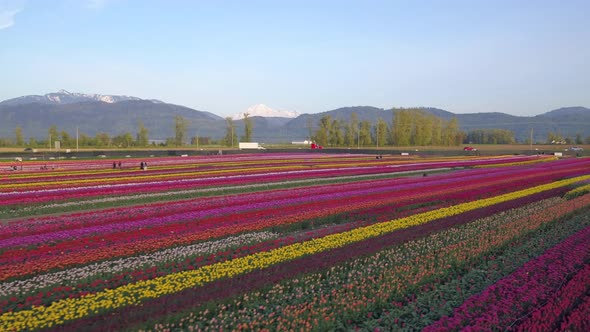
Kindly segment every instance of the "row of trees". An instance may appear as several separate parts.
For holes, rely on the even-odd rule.
[[[111,137],[108,133],[100,132],[93,137],[79,132],[74,135],[65,130],[59,130],[56,125],[52,125],[48,130],[47,139],[40,139],[30,138],[27,142],[25,140],[22,127],[15,128],[15,140],[0,138],[0,147],[13,147],[11,146],[38,148],[52,148],[55,141],[59,141],[62,149],[79,147],[84,148],[91,147],[118,148],[147,147],[151,145],[178,146],[184,145],[189,139],[187,135],[187,130],[190,122],[180,115],[176,115],[174,119],[174,137],[169,137],[163,142],[157,143],[153,140],[150,145],[149,130],[144,126],[143,122],[139,121],[137,131],[134,135],[128,131]],[[214,143],[207,137],[190,137],[191,144],[202,144],[204,145]],[[250,138],[252,131],[252,126],[250,121]]]
[[[501,129],[476,129],[468,132],[466,136],[465,143],[474,144],[513,144],[517,142],[512,131]]]
[[[310,137],[320,145],[329,146],[367,147],[372,146],[380,147],[387,146],[425,146],[430,145],[447,146],[460,145],[464,140],[466,134],[459,130],[457,119],[445,120],[419,109],[408,109],[393,112],[392,121],[389,123],[380,118],[373,124],[367,120],[360,121],[355,113],[351,114],[349,121],[334,119],[329,115],[325,115],[320,119],[317,130],[313,132],[313,125],[311,121],[307,122]]]
[[[15,130],[15,138],[14,142],[4,139],[0,141],[0,146],[28,146],[32,148],[43,147],[47,147],[52,148],[52,143],[59,140],[61,148],[86,147],[104,147],[108,148],[115,147],[121,148],[140,147],[147,147],[150,145],[149,138],[149,130],[144,126],[143,122],[139,121],[137,131],[135,135],[129,132],[122,133],[115,136],[111,136],[107,133],[103,132],[98,133],[93,137],[77,132],[75,136],[64,130],[59,130],[56,125],[52,125],[48,130],[48,138],[39,140],[32,138],[25,142],[22,128],[18,126]],[[174,121],[174,128],[175,136],[166,140],[166,145],[182,146],[187,138],[187,128],[190,122],[177,114]]]
[[[147,147],[149,144],[149,131],[140,120],[138,123],[138,132],[134,135],[129,132],[125,132],[111,137],[108,133],[100,132],[94,136],[90,136],[84,133],[78,132],[74,135],[65,130],[59,130],[56,125],[52,125],[48,130],[47,139],[39,139],[31,138],[27,141],[25,141],[22,128],[18,126],[15,130],[15,140],[11,141],[7,139],[0,139],[0,146],[17,146],[21,147],[26,146],[33,148],[53,148],[54,142],[59,141],[61,148],[88,147],[121,147],[125,148],[134,147]]]

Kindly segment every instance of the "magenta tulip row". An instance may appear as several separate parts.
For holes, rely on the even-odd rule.
[[[489,287],[485,291],[466,300],[460,307],[456,308],[451,316],[446,316],[424,329],[425,332],[433,331],[467,329],[474,330],[489,330],[499,326],[510,326],[529,313],[549,300],[563,281],[565,276],[577,273],[581,266],[590,259],[590,227],[586,227],[537,258],[529,262],[509,276]]]
[[[555,294],[554,294],[546,304],[536,310],[521,323],[516,326],[516,330],[521,331],[550,331],[555,330],[559,327],[560,321],[579,306],[584,304],[584,299],[590,291],[590,263],[586,263],[582,269],[576,274]]]

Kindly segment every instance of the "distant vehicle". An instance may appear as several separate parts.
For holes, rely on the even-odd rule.
[[[582,147],[578,147],[574,146],[575,147],[571,147],[570,150],[575,151],[583,151],[583,148]]]
[[[462,149],[465,151],[477,151],[477,149],[473,147],[469,146],[467,146]]]
[[[260,143],[254,142],[239,142],[239,148],[240,150],[245,149],[251,149],[264,150],[266,149],[258,144]]]
[[[24,151],[27,152],[33,152],[33,153],[37,152],[37,149],[29,148],[25,148]]]

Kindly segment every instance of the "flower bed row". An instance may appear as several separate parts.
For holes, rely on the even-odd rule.
[[[56,202],[34,203],[25,205],[0,207],[0,217],[15,218],[56,213],[65,213],[88,209],[110,209],[121,206],[154,204],[164,201],[169,205],[174,202],[207,197],[223,195],[243,194],[260,191],[277,190],[312,186],[349,183],[366,180],[378,180],[390,178],[410,177],[416,173],[431,174],[446,173],[451,169],[440,168],[422,171],[412,170],[403,172],[348,175],[325,177],[297,179],[285,179],[279,181],[251,183],[190,189],[175,189],[171,186],[172,190],[146,193],[132,193],[124,195],[108,196],[80,197],[74,200],[68,200]]]
[[[472,263],[463,270],[456,270],[443,278],[438,278],[426,284],[421,285],[418,291],[412,292],[407,295],[401,300],[374,312],[372,319],[364,318],[352,323],[351,329],[373,330],[378,329],[385,330],[410,328],[414,330],[420,330],[440,319],[443,316],[451,314],[455,308],[462,304],[466,299],[479,293],[502,278],[514,272],[528,261],[537,257],[547,250],[563,241],[567,237],[584,228],[590,226],[590,212],[586,207],[583,211],[577,210],[575,214],[559,218],[557,221],[548,223],[522,237],[517,238],[502,249],[496,249],[485,255],[477,262]]]
[[[586,295],[576,309],[573,310],[569,315],[565,317],[560,326],[558,330],[561,331],[586,331],[590,330],[590,320],[587,318],[590,317],[590,296]]]
[[[548,300],[550,296],[564,281],[564,276],[577,273],[585,263],[590,262],[590,227],[586,227],[539,257],[527,263],[514,273],[486,289],[485,291],[466,300],[459,308],[455,309],[451,317],[444,317],[423,330],[428,331],[453,330],[468,328],[476,330],[488,330],[500,326],[509,326],[531,310],[541,305]],[[535,326],[536,329],[542,326]]]
[[[196,209],[215,209],[229,205],[243,205],[250,202],[259,202],[268,201],[268,196],[272,195],[274,201],[291,198],[306,198],[304,196],[314,196],[313,198],[332,193],[339,189],[344,192],[351,192],[355,190],[368,190],[372,188],[376,190],[387,190],[393,188],[397,190],[417,188],[431,185],[448,184],[459,181],[477,181],[479,177],[484,178],[495,174],[502,176],[507,173],[494,172],[468,171],[458,179],[455,175],[449,175],[430,177],[424,179],[390,178],[375,180],[365,180],[361,178],[353,182],[315,186],[313,182],[307,183],[313,185],[299,189],[267,191],[236,195],[195,199],[134,206],[134,214],[130,217],[126,208],[102,210],[100,220],[94,217],[94,212],[78,213],[72,215],[35,218],[24,220],[15,220],[4,226],[0,225],[0,238],[7,238],[16,235],[23,235],[48,232],[63,229],[64,225],[68,228],[83,227],[93,225],[110,223],[118,218],[124,220],[144,218],[155,214],[161,216]]]
[[[446,177],[437,177],[436,181],[415,181],[410,186],[402,181],[389,180],[372,182],[366,181],[361,183],[353,184],[319,187],[313,190],[305,187],[303,192],[297,191],[275,191],[271,193],[249,194],[242,199],[238,196],[228,198],[216,199],[198,200],[199,207],[219,210],[220,204],[227,205],[232,205],[266,201],[269,194],[276,198],[273,202],[280,205],[281,194],[287,194],[282,198],[294,202],[293,197],[302,196],[301,200],[310,199],[322,201],[321,193],[334,193],[333,187],[337,186],[344,189],[350,195],[365,195],[361,192],[356,192],[351,189],[362,185],[373,193],[386,190],[393,190],[386,187],[379,189],[381,183],[391,186],[396,191],[424,186],[432,186],[436,184],[443,184],[459,186],[466,186],[460,182],[471,182],[472,188],[491,174],[475,174],[471,173],[462,175],[458,180],[450,176]],[[95,224],[97,219],[93,217],[93,213],[86,213],[86,219],[84,214],[76,214],[65,219],[56,217],[13,222],[8,226],[0,228],[0,239],[11,237],[13,242],[17,240],[13,236],[20,235],[51,232],[50,224],[53,224],[54,229],[64,230],[64,225],[69,229],[75,228],[74,223],[83,225],[88,218]],[[524,180],[533,178],[566,176],[574,174],[570,169],[567,173],[561,172],[542,173],[526,171],[526,172],[498,173],[495,176],[505,182],[519,176]],[[189,210],[194,211],[194,206],[189,204],[196,201],[185,201],[172,204],[167,203],[150,205],[150,207],[158,211],[157,215],[162,216]],[[130,216],[133,220],[138,220],[147,216],[136,212],[131,216],[125,211],[117,210],[103,211],[103,216],[100,220],[100,224],[109,224],[116,221],[108,217],[109,213],[117,214],[120,220],[129,220]],[[142,211],[145,207],[134,207],[134,211]],[[27,243],[22,237],[18,242]],[[161,212],[164,208],[168,212]],[[91,228],[87,232],[94,232]]]
[[[309,325],[319,329],[333,329],[349,320],[349,330],[354,319],[363,320],[368,312],[375,312],[378,304],[390,304],[394,307],[407,294],[419,290],[413,286],[425,282],[438,282],[432,274],[448,274],[447,265],[451,264],[460,271],[461,260],[457,258],[457,254],[471,262],[478,258],[477,251],[484,252],[501,246],[503,240],[487,237],[497,226],[508,223],[520,231],[497,230],[496,235],[509,239],[534,229],[553,217],[545,211],[550,205],[541,205],[534,208],[540,219],[535,225],[528,225],[510,215],[503,214],[491,220],[465,226],[465,232],[455,229],[407,244],[402,247],[357,260],[343,266],[337,265],[341,258],[347,261],[356,255],[365,255],[378,250],[373,241],[364,245],[342,248],[335,257],[333,252],[325,252],[228,280],[221,280],[200,288],[188,289],[180,293],[152,300],[140,306],[122,309],[118,314],[108,313],[109,324],[105,325],[103,316],[80,320],[64,327],[69,330],[85,327],[108,328],[114,329],[134,322],[139,323],[158,316],[164,322],[173,321],[177,328],[182,318],[166,316],[194,306],[201,307],[196,315],[187,314],[184,329],[191,323],[214,330],[239,328],[238,323],[244,323],[251,329],[269,328],[275,330],[280,318],[286,331]],[[215,300],[267,285],[301,274],[312,272],[319,269],[327,269],[324,273],[302,277],[274,286],[271,290],[255,291],[228,303],[224,302],[217,307]],[[424,229],[411,228],[397,233],[396,237],[388,236],[385,246],[401,242],[425,234]],[[469,217],[461,214],[452,223],[464,222]],[[514,216],[527,219],[530,211],[522,211]],[[551,209],[558,215],[562,212],[565,205]],[[563,229],[570,231],[581,223],[576,222]],[[470,255],[464,254],[461,248],[469,248]],[[575,204],[566,204],[570,209],[575,208]],[[200,306],[213,300],[213,305]],[[539,232],[542,239],[546,232]],[[445,229],[448,224],[439,224]],[[455,243],[464,243],[458,248]],[[539,248],[538,242],[532,248]]]
[[[237,172],[222,176],[205,176],[193,179],[187,178],[172,180],[151,179],[141,182],[133,182],[110,184],[102,182],[93,186],[83,185],[73,186],[77,183],[72,182],[72,186],[50,189],[19,191],[0,193],[2,204],[6,208],[13,206],[51,201],[64,201],[83,198],[98,197],[108,197],[114,195],[129,195],[138,193],[157,192],[164,192],[174,190],[185,190],[197,187],[204,188],[223,186],[232,186],[256,183],[270,183],[287,180],[291,180],[329,177],[393,173],[392,168],[377,166],[375,167],[363,167],[343,169],[336,168],[330,169],[315,169],[277,172],[265,172],[258,174],[245,174]],[[402,169],[395,169],[396,173],[418,170],[409,166]],[[423,169],[430,169],[436,165],[425,165]]]
[[[576,188],[566,193],[565,197],[568,199],[571,199],[580,196],[590,193],[590,184],[586,184],[588,185],[583,185]]]
[[[136,304],[149,299],[175,293],[224,278],[233,277],[249,272],[259,270],[305,256],[326,252],[332,249],[340,248],[401,229],[423,224],[438,219],[448,217],[532,195],[536,193],[566,186],[590,178],[590,176],[581,176],[482,200],[458,205],[387,222],[381,223],[286,246],[280,248],[210,265],[191,271],[183,271],[158,278],[129,284],[115,289],[110,289],[79,298],[59,300],[48,306],[34,307],[32,309],[6,313],[0,316],[0,326],[7,329],[39,328],[61,323],[96,313]]]
[[[557,292],[541,307],[537,309],[529,316],[521,322],[517,322],[515,330],[522,331],[541,330],[546,331],[558,330],[560,323],[581,305],[584,305],[584,298],[588,297],[590,290],[590,262],[587,262],[580,271],[576,274]],[[582,317],[573,316],[569,320],[573,322],[577,320],[581,323]],[[588,316],[584,317],[587,321]]]
[[[223,182],[229,178],[231,184],[246,177],[253,177],[259,180],[270,175],[281,174],[293,176],[306,177],[328,176],[332,173],[364,174],[372,172],[380,173],[385,172],[396,172],[436,168],[467,167],[500,161],[507,162],[530,157],[506,157],[499,159],[485,159],[417,162],[401,164],[397,162],[372,162],[364,164],[351,164],[346,167],[338,163],[325,166],[304,166],[296,163],[291,166],[276,166],[272,167],[262,164],[250,167],[202,170],[179,174],[172,173],[166,174],[152,173],[152,170],[115,178],[71,179],[67,176],[53,181],[38,181],[34,179],[26,183],[11,183],[7,181],[0,182],[0,197],[5,202],[1,205],[16,204],[11,199],[15,197],[25,198],[37,202],[42,200],[47,195],[55,197],[56,192],[69,198],[70,191],[74,191],[77,196],[91,194],[96,195],[103,191],[109,191],[113,194],[128,192],[134,190],[151,191],[162,190],[158,184],[175,185],[179,186],[188,182],[195,182],[201,185],[206,185],[212,179],[217,179],[212,185],[228,185]],[[40,186],[42,186],[44,190],[37,190]],[[156,186],[150,189],[150,185]]]
[[[260,251],[266,251],[287,245],[349,230],[354,228],[371,224],[371,222],[361,220],[341,225],[336,225],[302,233],[297,233],[278,238],[278,234],[265,232],[252,234],[248,233],[241,235],[220,240],[194,244],[189,246],[167,249],[149,254],[141,255],[95,263],[84,266],[46,274],[36,275],[30,278],[0,283],[0,308],[4,307],[7,312],[12,308],[24,309],[32,305],[48,304],[58,299],[67,297],[71,298],[89,294],[108,288],[115,288],[130,282],[151,279],[175,272],[195,269],[205,265],[245,256]],[[239,247],[232,246],[241,241],[249,240],[258,239],[253,243]],[[406,216],[421,211],[413,209],[404,211]],[[429,206],[428,209],[421,209],[422,213],[436,207]],[[388,214],[382,214],[379,218],[385,218]],[[223,247],[232,247],[224,252]],[[402,217],[402,213],[397,213],[398,217]],[[273,239],[265,234],[272,234]]]
[[[330,204],[319,209],[315,208],[315,200],[308,203],[309,208],[304,208],[300,205],[286,206],[281,207],[281,215],[267,215],[267,212],[257,210],[206,219],[199,219],[198,225],[183,222],[191,217],[168,216],[157,220],[168,220],[173,223],[145,228],[150,220],[142,221],[141,229],[128,231],[124,233],[98,234],[88,238],[81,237],[78,232],[74,232],[73,240],[65,242],[49,242],[45,245],[28,248],[24,251],[18,247],[4,250],[0,256],[5,263],[0,269],[4,280],[13,276],[24,275],[56,268],[62,268],[75,264],[83,264],[112,257],[131,255],[139,252],[155,250],[161,248],[240,233],[246,231],[253,231],[300,220],[320,217],[343,212],[342,208],[352,209],[367,208],[406,200],[427,199],[433,195],[449,196],[453,191],[461,196],[454,196],[462,201],[478,196],[476,189],[483,193],[494,193],[507,188],[504,183],[512,182],[512,189],[518,188],[518,183],[504,178],[495,186],[488,187],[477,183],[449,188],[445,187],[443,191],[429,190],[406,198],[398,192],[399,197],[386,194],[363,195],[363,201],[345,204],[348,200],[347,196],[334,199]],[[273,211],[277,206],[274,201],[262,203]],[[535,174],[544,181],[551,178],[546,174]],[[536,184],[531,178],[524,185]],[[228,212],[236,209],[230,206]],[[240,220],[239,225],[232,220]],[[16,237],[8,241],[17,241]],[[518,180],[526,182],[526,178]],[[28,243],[23,240],[23,245]],[[192,211],[190,215],[196,215]]]
[[[260,156],[242,157],[226,157],[218,159],[204,158],[191,158],[187,159],[169,158],[150,159],[149,175],[189,172],[197,170],[211,170],[215,171],[228,170],[239,168],[279,167],[290,166],[297,168],[341,168],[365,166],[387,165],[391,166],[418,165],[426,163],[452,163],[463,162],[466,166],[470,166],[482,164],[486,165],[511,164],[517,162],[534,162],[542,160],[552,160],[550,157],[541,158],[536,156],[470,157],[472,158],[458,157],[432,158],[425,161],[414,158],[409,159],[390,157],[377,161],[364,155],[330,155],[320,156],[304,154],[273,154],[272,158],[264,158]],[[133,174],[145,176],[146,172],[141,171],[137,166],[144,160],[134,159],[123,162],[126,166],[121,169],[112,170],[112,162],[94,161],[79,161],[60,164],[57,170],[48,171],[41,171],[35,166],[43,166],[43,163],[39,164],[32,163],[33,169],[26,167],[24,172],[7,172],[0,169],[0,174],[6,174],[6,184],[26,183],[31,181],[42,182],[46,181],[55,182],[61,179],[67,180],[78,179],[109,178],[126,177]]]
[[[276,238],[279,234],[266,232],[248,233],[220,240],[204,242],[193,245],[168,249],[148,254],[124,258],[97,263],[47,274],[37,275],[27,279],[0,283],[0,312],[9,311],[16,308],[21,309],[33,305],[39,305],[44,301],[59,294],[70,295],[75,294],[74,288],[81,292],[88,292],[92,289],[89,285],[106,282],[106,278],[121,281],[117,286],[130,281],[125,275],[117,275],[117,273],[126,272],[134,276],[143,270],[151,269],[162,264],[170,264],[170,262],[188,262],[187,266],[196,262],[191,261],[196,257],[206,257],[223,251],[229,248],[240,248]],[[106,284],[103,288],[113,285]]]
[[[332,201],[353,198],[357,203],[370,201],[373,206],[383,205],[384,196],[389,203],[406,199],[416,200],[425,197],[472,190],[480,190],[485,187],[491,188],[495,185],[505,189],[505,183],[510,183],[517,189],[519,183],[531,185],[546,182],[557,175],[544,173],[523,174],[519,173],[511,174],[481,174],[477,176],[468,175],[459,178],[451,177],[437,177],[432,181],[424,181],[409,183],[394,180],[366,181],[349,184],[343,184],[230,196],[228,197],[184,201],[170,204],[165,203],[134,207],[132,215],[125,209],[104,211],[100,220],[96,221],[94,212],[38,219],[20,222],[12,222],[10,226],[0,227],[0,248],[8,247],[16,245],[25,246],[49,241],[53,243],[61,239],[74,238],[78,239],[88,234],[103,234],[134,229],[142,227],[152,227],[172,222],[179,223],[188,220],[201,220],[212,217],[229,215],[237,212],[256,211],[267,210],[269,206],[268,196],[273,195],[272,207],[297,206],[303,210],[305,204],[316,206],[321,209]],[[242,215],[239,220],[245,220]],[[392,193],[397,196],[392,198]]]

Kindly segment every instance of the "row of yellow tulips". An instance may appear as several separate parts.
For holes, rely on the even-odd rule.
[[[590,192],[590,184],[586,184],[588,185],[583,185],[574,189],[570,191],[566,194],[566,197],[571,195],[572,196],[577,196]]]
[[[498,167],[517,166],[526,165],[539,163],[558,160],[558,157],[546,156],[541,157],[541,155],[538,159],[523,161],[507,163],[503,163],[484,165],[478,165],[473,167],[476,168],[489,168]]]

